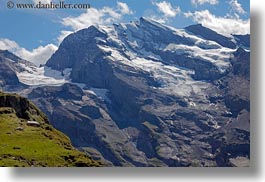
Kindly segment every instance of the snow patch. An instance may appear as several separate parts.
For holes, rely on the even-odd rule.
[[[49,67],[43,66],[45,67],[26,66],[25,64],[19,63],[21,67],[22,67],[26,70],[25,71],[16,73],[18,77],[20,82],[26,85],[33,86],[43,86],[47,85],[52,86],[60,86],[64,84],[69,82],[69,78],[72,70],[70,69],[66,69],[62,72],[60,72],[56,70],[54,70]]]
[[[205,60],[206,60],[216,65],[220,72],[225,72],[230,66],[230,59],[234,50],[222,47],[223,48],[214,49],[210,49],[206,50],[202,49],[197,46],[189,46],[181,44],[170,44],[164,48],[164,51],[168,51],[173,52],[179,55],[185,54],[189,54],[191,56],[195,58],[199,58]]]
[[[110,103],[111,103],[111,102],[107,95],[109,92],[110,91],[106,89],[96,88],[91,88],[88,90],[84,90],[87,92],[96,96],[102,100],[107,102]]]
[[[135,68],[143,70],[149,72],[160,85],[160,87],[156,88],[164,91],[170,94],[175,94],[181,96],[189,96],[193,93],[202,93],[202,90],[208,87],[209,86],[206,82],[200,81],[194,81],[191,77],[192,74],[194,74],[194,71],[174,66],[164,65],[163,63],[155,61],[145,58],[140,58],[135,56],[129,61],[125,62]]]

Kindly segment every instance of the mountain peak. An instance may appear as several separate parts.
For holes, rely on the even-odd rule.
[[[22,59],[20,58],[9,51],[7,50],[0,50],[0,57],[2,57],[7,58],[16,62],[17,62]]]
[[[99,37],[103,37],[106,36],[104,32],[98,27],[94,25],[91,26],[85,29],[80,30],[77,32],[68,36],[67,38],[80,37],[82,37],[82,39],[91,38]]]
[[[151,26],[160,28],[165,30],[166,29],[170,28],[168,27],[167,26],[152,19],[144,17],[141,17],[140,20],[140,25],[142,25],[147,26],[145,25],[150,26],[151,24]]]

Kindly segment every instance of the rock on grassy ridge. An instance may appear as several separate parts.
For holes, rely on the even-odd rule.
[[[46,116],[33,104],[25,98],[15,94],[7,94],[0,92],[0,166],[4,166],[8,167],[12,166],[19,167],[23,167],[38,166],[36,167],[47,166],[62,167],[67,166],[72,167],[93,167],[102,166],[101,162],[92,160],[92,159],[83,153],[73,148],[68,137],[55,129],[49,124]],[[29,121],[34,121],[40,125],[29,125]]]

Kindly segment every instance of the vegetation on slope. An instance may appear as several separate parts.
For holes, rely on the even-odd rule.
[[[26,99],[14,94],[6,94],[0,92],[0,166],[13,166],[18,167],[41,166],[56,166],[60,167],[67,166],[95,166],[101,166],[100,162],[92,160],[85,154],[73,148],[69,139],[62,133],[53,128],[48,122],[47,117],[34,105]],[[39,125],[29,125],[28,121],[37,121]]]

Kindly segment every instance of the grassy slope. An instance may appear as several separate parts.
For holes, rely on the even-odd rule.
[[[58,131],[51,126],[47,123],[41,120],[42,117],[36,116],[31,116],[38,118],[41,125],[40,127],[27,126],[27,120],[17,117],[15,110],[13,108],[5,107],[0,107],[0,166],[59,166],[101,166],[101,163],[96,161],[91,160],[88,156],[81,152],[74,149],[71,144],[69,139],[62,133]],[[20,127],[24,129],[21,131],[16,129]]]

